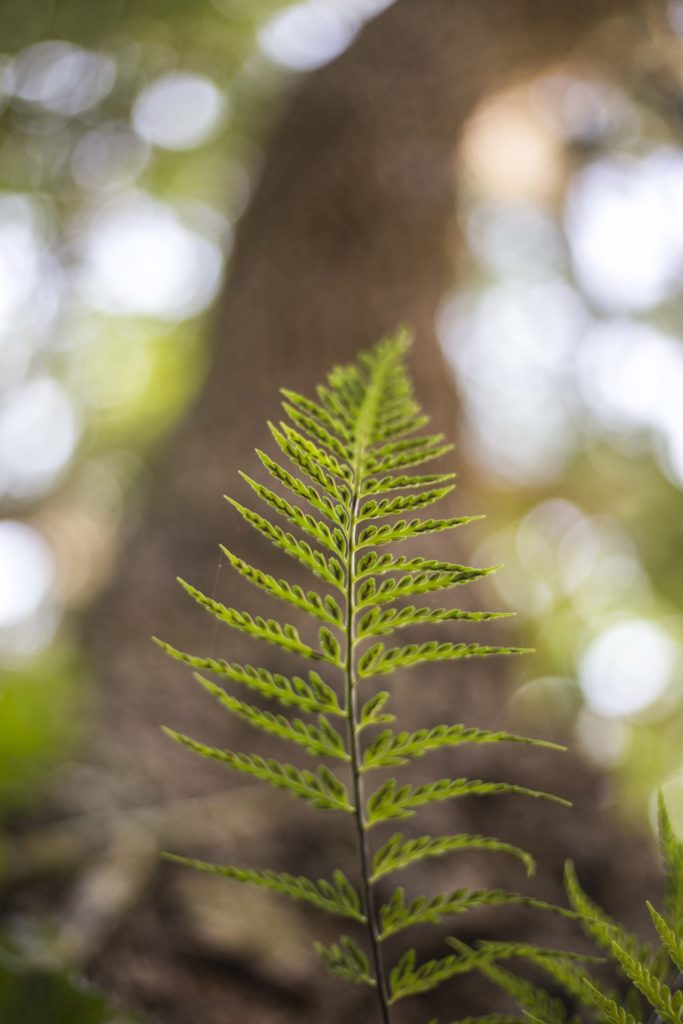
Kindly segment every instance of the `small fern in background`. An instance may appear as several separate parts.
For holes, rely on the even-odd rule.
[[[599,1024],[679,1024],[683,1019],[683,844],[674,834],[664,802],[660,794],[658,812],[660,848],[665,871],[665,889],[663,914],[648,902],[647,906],[659,943],[655,946],[643,943],[612,919],[588,897],[581,887],[571,861],[566,865],[565,882],[568,898],[585,932],[613,963],[621,980],[618,990],[606,990],[586,970],[585,960],[579,967],[568,955],[530,947],[494,942],[479,942],[476,951],[456,939],[448,940],[455,953],[481,972],[516,1001],[527,1018],[545,1024],[576,1024],[581,1018],[567,1009],[567,1002],[586,1011]],[[500,960],[521,959],[533,964],[549,977],[564,998],[552,996],[542,988],[502,967]]]
[[[412,817],[423,805],[464,797],[509,794],[560,800],[556,796],[509,783],[447,777],[420,786],[392,778],[373,785],[373,773],[382,768],[400,769],[431,751],[463,744],[517,743],[555,747],[543,741],[459,724],[396,732],[389,690],[376,688],[376,681],[408,667],[475,657],[520,653],[520,649],[432,639],[392,647],[385,641],[406,626],[442,626],[462,620],[475,623],[499,617],[493,613],[424,606],[403,601],[468,584],[491,571],[423,557],[393,553],[392,545],[461,526],[479,517],[409,518],[443,499],[453,488],[453,473],[415,473],[415,469],[451,450],[441,435],[418,434],[428,421],[414,399],[404,363],[407,341],[403,332],[362,355],[356,364],[334,369],[315,400],[284,390],[286,421],[270,428],[285,465],[259,450],[261,464],[285,494],[243,474],[266,514],[227,499],[252,527],[321,581],[325,590],[309,589],[274,577],[224,548],[223,553],[237,572],[254,585],[317,623],[317,642],[304,640],[295,626],[227,607],[181,580],[188,594],[221,623],[313,663],[306,676],[288,676],[262,668],[188,654],[160,642],[169,654],[197,670],[197,681],[232,715],[324,761],[311,771],[268,757],[215,748],[168,728],[168,736],[196,753],[279,788],[322,809],[347,815],[357,834],[358,861],[351,872],[354,882],[339,868],[329,880],[315,880],[271,870],[209,864],[180,857],[171,859],[238,881],[252,883],[305,902],[364,927],[365,940],[343,935],[331,946],[315,946],[327,966],[342,978],[376,988],[380,1020],[388,1024],[393,1003],[426,991],[471,968],[490,955],[457,948],[445,958],[420,964],[412,948],[394,966],[386,968],[381,944],[389,937],[415,924],[434,924],[478,906],[520,904],[552,909],[546,903],[503,891],[457,889],[447,893],[408,897],[400,885],[381,906],[374,890],[378,880],[424,859],[467,849],[506,853],[519,859],[530,874],[534,863],[529,853],[493,837],[462,834],[406,838],[399,832],[375,843],[376,827]],[[263,709],[225,690],[226,682],[282,705],[290,714]]]

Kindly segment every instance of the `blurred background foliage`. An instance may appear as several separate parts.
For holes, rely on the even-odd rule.
[[[208,314],[221,286],[234,228],[258,171],[264,126],[297,76],[335,57],[388,0],[310,0],[290,6],[275,0],[10,0],[0,7],[0,610],[0,813],[28,811],[52,769],[76,741],[88,690],[88,667],[81,662],[75,625],[124,553],[149,481],[150,456],[196,395],[206,370]],[[680,119],[670,118],[592,64],[563,66],[492,99],[470,123],[460,154],[459,287],[443,301],[438,328],[462,398],[459,459],[489,516],[487,538],[475,555],[482,564],[506,563],[496,580],[501,600],[521,616],[522,641],[538,648],[534,661],[519,665],[515,703],[522,718],[573,720],[579,747],[618,776],[625,805],[643,814],[657,785],[664,782],[682,824],[683,600],[681,491],[683,487],[683,152]],[[683,36],[683,3],[670,3],[672,36]]]

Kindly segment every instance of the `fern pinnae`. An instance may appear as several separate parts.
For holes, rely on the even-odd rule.
[[[267,870],[261,871],[211,863],[164,852],[164,857],[167,861],[199,870],[206,873],[247,883],[285,895],[295,900],[306,902],[332,915],[349,918],[363,924],[367,922],[360,908],[360,896],[341,871],[335,871],[331,882],[323,879],[313,880],[305,877]]]
[[[241,665],[211,658],[195,656],[181,651],[155,637],[154,641],[171,657],[197,670],[210,672],[214,675],[244,685],[264,697],[275,700],[287,707],[295,707],[306,712],[328,714],[346,717],[346,711],[340,705],[335,691],[325,683],[315,671],[309,671],[307,681],[298,676],[289,677],[249,665]]]
[[[397,732],[387,728],[365,741],[366,730],[393,724],[388,689],[360,696],[365,681],[429,662],[451,662],[473,657],[523,653],[525,649],[432,639],[393,648],[377,640],[404,628],[481,622],[502,617],[501,613],[400,604],[404,599],[448,590],[477,580],[495,570],[381,549],[454,529],[482,516],[409,517],[443,500],[452,491],[454,474],[412,471],[452,450],[441,434],[418,434],[427,422],[414,398],[404,362],[408,339],[401,333],[360,356],[356,365],[334,368],[314,400],[285,389],[284,420],[268,427],[286,465],[258,449],[260,464],[286,496],[246,474],[241,475],[256,498],[288,527],[229,497],[230,504],[255,531],[334,591],[331,595],[270,575],[224,547],[223,553],[238,575],[266,594],[317,622],[317,643],[303,639],[295,625],[232,609],[181,580],[191,598],[230,629],[317,665],[306,677],[281,675],[266,668],[195,656],[160,643],[170,656],[196,669],[198,681],[230,715],[310,755],[348,764],[350,786],[323,763],[313,772],[273,758],[213,747],[168,728],[169,737],[199,755],[216,760],[234,771],[266,782],[318,808],[352,815],[358,840],[358,890],[338,871],[329,882],[283,873],[174,857],[175,861],[230,879],[265,887],[365,925],[369,956],[350,935],[316,948],[326,965],[342,978],[374,988],[382,1024],[391,1024],[390,1006],[405,997],[427,991],[494,954],[461,950],[420,966],[412,949],[386,974],[381,944],[390,936],[416,924],[433,924],[476,907],[518,905],[556,911],[552,904],[500,890],[464,890],[407,898],[400,886],[381,907],[376,901],[376,880],[424,859],[469,849],[515,856],[531,874],[535,863],[528,852],[493,837],[462,834],[405,839],[397,834],[372,855],[370,829],[385,822],[412,817],[425,804],[473,796],[516,795],[567,803],[554,795],[512,783],[450,777],[419,786],[388,780],[366,795],[365,780],[374,769],[405,765],[431,751],[468,743],[512,742],[553,748],[557,745],[508,733],[456,725]],[[240,686],[295,712],[286,715],[239,699],[205,674]],[[330,672],[343,682],[343,698],[328,680]],[[507,1024],[509,1017],[490,1014],[486,1024]],[[317,715],[313,722],[295,716],[296,712]],[[336,726],[345,718],[345,736]]]
[[[401,833],[395,833],[383,846],[378,849],[373,857],[371,881],[376,881],[385,875],[407,867],[426,858],[439,857],[452,852],[473,849],[511,855],[521,861],[529,877],[534,873],[536,867],[534,859],[526,850],[491,837],[461,833],[455,835],[435,836],[427,835],[412,839],[405,840]]]
[[[306,723],[299,719],[292,720],[281,714],[274,714],[235,698],[217,685],[195,672],[195,679],[229,711],[248,724],[283,740],[292,742],[304,748],[309,755],[327,757],[348,761],[350,756],[346,753],[343,739],[323,715],[318,716],[318,726]]]

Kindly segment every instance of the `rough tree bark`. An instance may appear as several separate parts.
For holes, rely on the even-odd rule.
[[[263,173],[242,221],[216,322],[213,362],[201,397],[158,461],[144,523],[126,549],[112,587],[90,618],[88,642],[98,683],[99,723],[88,763],[89,791],[123,803],[204,792],[225,785],[225,775],[158,740],[157,725],[165,721],[209,740],[226,741],[227,720],[216,723],[212,703],[193,692],[186,675],[165,663],[146,638],[155,633],[200,653],[215,643],[210,624],[190,608],[172,582],[177,573],[210,591],[216,570],[216,541],[225,540],[250,559],[252,538],[232,520],[220,496],[227,489],[239,496],[235,468],[253,466],[253,445],[266,443],[265,421],[277,413],[277,386],[290,385],[306,393],[334,362],[346,360],[400,322],[413,326],[417,339],[411,359],[418,394],[438,427],[453,435],[456,400],[433,330],[439,298],[451,284],[456,233],[454,155],[464,124],[483,98],[516,79],[568,54],[587,34],[617,15],[623,20],[642,7],[636,0],[400,0],[370,24],[340,59],[304,79],[288,101],[267,149]],[[619,848],[618,826],[601,821],[601,784],[589,770],[574,762],[550,773],[581,802],[570,825],[551,818],[563,850],[548,851],[552,874],[578,834],[594,891],[618,912],[628,903],[614,892],[611,849]],[[470,681],[455,715],[478,724],[491,715],[492,692],[478,669],[467,674]],[[506,836],[538,850],[544,819],[533,807],[526,822],[505,814]],[[647,860],[633,856],[624,890],[631,901],[648,871]],[[487,808],[477,819],[475,830],[500,832],[500,815]],[[175,986],[176,1017],[163,999],[170,1020],[193,1019]],[[235,583],[220,577],[218,590],[239,604]],[[556,883],[549,881],[546,893],[558,897]],[[264,563],[262,546],[253,560]]]

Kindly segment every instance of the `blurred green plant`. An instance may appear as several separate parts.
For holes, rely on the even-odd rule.
[[[113,1008],[105,997],[66,972],[42,970],[26,963],[19,957],[3,949],[0,944],[0,1003],[4,1021],[13,1024],[89,1024],[141,1024],[140,1020]]]
[[[81,700],[83,695],[84,675],[82,660],[74,650],[61,649],[52,652],[49,657],[3,673],[0,683],[0,820],[10,809],[29,805],[38,799],[43,784],[56,764],[63,760],[79,732]]]

